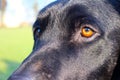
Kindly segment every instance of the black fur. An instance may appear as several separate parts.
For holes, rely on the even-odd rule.
[[[8,80],[120,80],[120,47],[120,0],[59,0],[52,3],[44,8],[40,11],[36,20],[33,26],[34,42],[35,40],[34,45],[32,53],[26,58],[18,69],[10,76]],[[91,28],[95,31],[94,35],[88,38],[84,37],[80,32],[82,28],[84,25]]]

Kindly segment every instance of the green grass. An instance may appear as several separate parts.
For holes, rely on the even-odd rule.
[[[6,27],[6,29],[4,28],[0,29],[0,80],[7,80],[7,79],[9,76],[20,64],[30,53],[32,49],[33,44],[32,29],[29,27],[26,27],[22,28],[7,29]]]

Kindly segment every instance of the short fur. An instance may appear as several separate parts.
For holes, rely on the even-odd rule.
[[[59,0],[54,2],[47,6],[39,12],[38,16],[33,26],[34,42],[35,40],[33,50],[29,57],[25,59],[23,63],[21,65],[11,76],[8,80],[120,80],[120,62],[119,58],[120,52],[120,0]],[[97,30],[96,36],[95,34],[94,37],[88,38],[81,36],[80,31],[82,27],[82,24],[86,25],[90,25]]]

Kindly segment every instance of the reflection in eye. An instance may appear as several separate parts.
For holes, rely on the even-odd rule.
[[[37,32],[40,33],[42,31],[39,29],[37,29]]]
[[[34,32],[35,37],[39,37],[41,32],[41,29],[40,28],[36,28]]]
[[[88,26],[86,26],[81,29],[81,33],[82,37],[84,37],[89,38],[93,36],[95,32],[93,29]]]

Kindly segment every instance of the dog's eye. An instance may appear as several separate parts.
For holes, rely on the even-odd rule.
[[[36,28],[34,32],[34,34],[37,38],[40,34],[41,32],[41,29],[40,28]]]
[[[85,26],[81,29],[81,33],[82,37],[90,38],[91,37],[95,34],[95,31],[91,28],[89,26]]]

